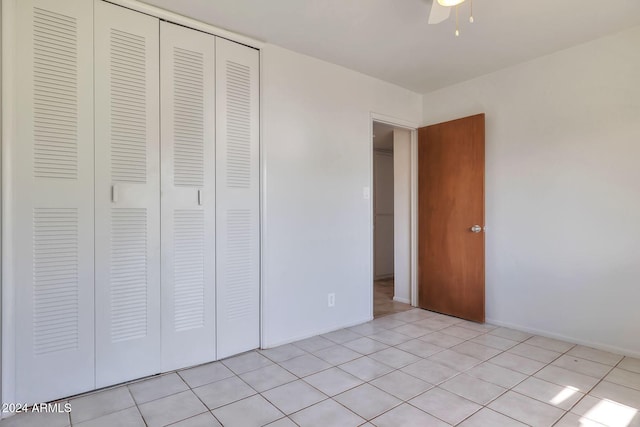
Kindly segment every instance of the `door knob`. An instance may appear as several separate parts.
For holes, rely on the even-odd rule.
[[[478,225],[474,225],[469,229],[474,233],[480,233],[482,231],[482,227]]]

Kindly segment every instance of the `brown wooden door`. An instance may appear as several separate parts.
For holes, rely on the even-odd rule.
[[[418,281],[419,307],[478,322],[485,322],[485,294],[484,231],[472,232],[472,226],[477,225],[484,228],[484,186],[485,120],[484,113],[473,116],[425,127],[419,129],[418,152]]]

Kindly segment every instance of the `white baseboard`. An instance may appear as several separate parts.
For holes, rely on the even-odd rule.
[[[586,346],[605,351],[636,358],[640,358],[640,352],[635,351],[628,349],[604,344],[587,340],[584,340],[556,333],[549,331],[532,328],[508,322],[503,322],[498,320],[487,318],[486,323],[530,333],[537,335],[560,340],[575,344]]]
[[[276,347],[294,342],[305,339],[335,331],[336,330],[342,329],[354,326],[373,320],[373,317],[368,317],[361,320],[356,321],[341,325],[338,325],[306,333],[286,339],[273,342],[267,342],[262,344],[261,349],[267,349]]]
[[[411,303],[410,299],[395,297],[394,295],[393,300],[395,301],[407,304],[411,304]]]

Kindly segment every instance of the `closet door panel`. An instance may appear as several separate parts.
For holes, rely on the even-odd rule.
[[[162,250],[162,370],[166,371],[215,360],[215,66],[215,37],[210,35],[173,24],[161,22],[161,96]]]
[[[259,347],[259,117],[259,51],[224,39],[216,38],[216,109],[217,113],[216,136],[216,196],[217,204],[216,227],[217,351],[218,359]]]
[[[160,372],[160,210],[159,193],[159,19],[96,0],[95,26],[96,174],[96,384],[100,387]]]
[[[16,135],[5,155],[9,157],[4,196],[7,206],[3,237],[11,243],[5,268],[10,272],[15,299],[15,383],[15,402],[43,402],[94,388],[93,301],[94,297],[93,224],[93,3],[80,0],[22,0],[17,2],[15,74],[16,78]]]

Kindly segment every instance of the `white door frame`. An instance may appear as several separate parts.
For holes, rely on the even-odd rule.
[[[410,300],[413,307],[417,306],[417,185],[418,181],[417,166],[417,130],[420,125],[414,122],[378,113],[371,112],[370,117],[369,142],[369,190],[371,195],[373,187],[373,182],[374,178],[373,173],[374,152],[373,141],[373,123],[376,122],[386,124],[398,128],[409,130],[411,134],[410,141],[410,162],[411,166],[410,175],[410,277]],[[370,312],[373,319],[373,290],[374,268],[374,258],[373,197],[369,197],[370,244],[370,260],[371,264],[370,273]]]

